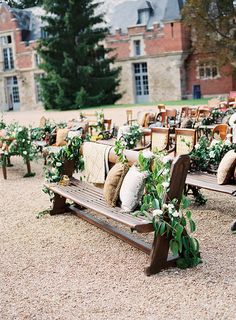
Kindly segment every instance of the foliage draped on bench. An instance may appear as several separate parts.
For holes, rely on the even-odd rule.
[[[69,184],[65,186],[58,184],[46,184],[47,189],[54,194],[51,214],[58,214],[63,213],[69,210],[79,217],[121,239],[150,255],[150,264],[146,271],[147,275],[154,274],[165,268],[176,266],[177,261],[179,261],[178,265],[184,267],[196,265],[200,262],[198,242],[194,238],[188,237],[186,226],[188,220],[192,225],[192,229],[195,229],[189,212],[186,218],[182,215],[174,216],[171,212],[163,208],[163,215],[159,215],[160,221],[160,225],[157,216],[150,219],[141,215],[145,212],[142,207],[141,214],[135,215],[125,213],[118,207],[112,208],[107,205],[105,201],[101,190],[84,182],[71,178]],[[163,199],[161,205],[166,204],[166,208],[175,208],[179,211],[186,177],[189,166],[189,157],[184,155],[175,159],[170,168],[170,176],[169,183],[162,195]],[[139,240],[92,215],[87,210],[95,212],[100,215],[130,227],[131,231],[136,231],[140,233],[154,232],[154,239],[152,247],[144,242]],[[129,163],[131,164],[138,160],[138,153],[134,151],[123,151]],[[109,162],[111,166],[119,159],[112,148],[109,154]],[[66,203],[67,198],[75,203],[70,206]],[[168,256],[169,248],[174,252],[175,256]],[[60,173],[66,174],[66,170],[61,170]],[[150,211],[154,209],[149,204]],[[185,257],[190,258],[191,261],[187,261]],[[70,176],[72,176],[72,171],[70,170]]]

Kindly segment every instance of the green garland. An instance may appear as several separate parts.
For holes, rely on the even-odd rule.
[[[47,181],[51,183],[55,183],[59,182],[62,178],[63,174],[63,169],[64,171],[63,164],[67,161],[73,161],[74,165],[74,170],[77,171],[82,171],[84,168],[84,163],[82,155],[80,153],[80,148],[83,142],[82,138],[80,137],[75,137],[73,138],[68,140],[68,142],[66,146],[62,147],[61,148],[59,152],[55,153],[56,152],[48,154],[47,164],[45,167],[45,177]]]
[[[145,184],[145,193],[142,200],[141,210],[134,213],[136,215],[140,215],[144,216],[153,222],[156,235],[160,234],[161,236],[165,235],[170,238],[170,249],[174,256],[180,255],[177,261],[178,267],[183,268],[192,267],[197,265],[201,262],[199,250],[199,244],[196,238],[192,237],[188,232],[187,228],[190,229],[190,232],[194,232],[196,228],[195,222],[193,221],[191,211],[187,209],[189,205],[189,201],[183,195],[180,207],[178,209],[177,199],[170,202],[165,202],[166,197],[165,197],[169,187],[170,179],[170,171],[171,165],[170,158],[162,153],[154,154],[149,151],[144,151],[139,153],[138,166],[141,171],[148,171],[149,175]]]
[[[127,150],[134,149],[137,145],[137,144],[141,139],[143,135],[143,132],[139,125],[132,125],[129,132],[122,135],[122,136],[120,139],[121,143],[125,149],[129,149]]]

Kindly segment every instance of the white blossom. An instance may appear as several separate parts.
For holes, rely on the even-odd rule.
[[[162,185],[164,188],[168,188],[169,187],[169,183],[167,182],[163,182]]]
[[[20,132],[24,129],[21,127],[20,127],[18,128],[18,132]]]
[[[23,154],[26,155],[28,154],[27,151],[23,151]]]
[[[200,147],[200,144],[198,142],[195,146],[195,148],[197,151]]]
[[[172,161],[172,157],[170,156],[165,156],[162,158],[162,162],[165,164],[171,161]]]
[[[168,169],[164,169],[163,171],[163,175],[167,175],[169,172],[169,170]]]
[[[57,162],[56,165],[58,167],[59,167],[63,164],[61,162]]]
[[[142,151],[144,152],[142,153],[144,158],[148,159],[152,159],[154,157],[154,153],[148,150],[144,150],[146,151]]]
[[[22,142],[25,142],[25,139],[22,139]]]
[[[153,217],[159,216],[163,215],[163,211],[159,209],[155,209],[153,212]]]
[[[177,210],[173,212],[172,215],[172,216],[176,218],[179,217],[179,212]]]
[[[211,157],[209,158],[214,158],[215,156],[215,155],[214,151],[210,151],[209,156]]]

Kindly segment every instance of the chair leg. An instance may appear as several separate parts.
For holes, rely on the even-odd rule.
[[[54,193],[53,207],[51,211],[50,210],[50,215],[55,215],[65,213],[67,208],[66,203],[66,198],[59,196],[61,195],[55,194]]]
[[[150,265],[149,267],[145,269],[145,273],[149,276],[155,274],[159,272],[163,269],[176,265],[176,259],[171,261],[168,261],[169,243],[169,239],[164,235],[162,236],[158,235],[154,237],[154,240],[151,253],[150,256]]]

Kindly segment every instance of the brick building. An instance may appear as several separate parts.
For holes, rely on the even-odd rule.
[[[160,100],[174,100],[192,96],[193,88],[201,90],[202,94],[206,96],[227,94],[230,90],[236,90],[236,79],[229,75],[230,67],[228,66],[220,70],[214,60],[214,56],[198,56],[190,54],[190,35],[181,22],[181,9],[183,5],[183,0],[135,0],[131,1],[125,0],[123,2],[107,10],[107,19],[110,26],[110,34],[106,39],[106,46],[113,48],[116,55],[116,66],[122,66],[120,91],[124,93],[119,103],[133,103],[152,102]],[[36,43],[39,38],[46,36],[41,18],[44,13],[42,9],[37,7],[23,10],[11,9],[4,1],[0,6],[0,110],[34,110],[42,108],[38,79],[42,76],[42,72],[39,68],[40,59],[35,50]]]

